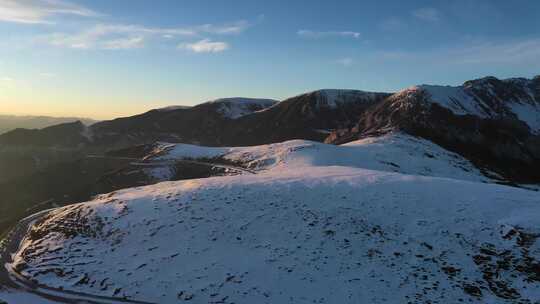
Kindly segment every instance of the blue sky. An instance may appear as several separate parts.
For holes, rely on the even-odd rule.
[[[264,97],[280,99],[319,88],[350,88],[374,91],[393,91],[421,83],[457,85],[468,79],[490,75],[504,78],[517,76],[530,77],[540,73],[540,1],[531,0],[373,1],[264,1],[154,0],[0,0],[0,113],[90,116],[102,119],[138,113],[152,108],[174,104],[192,105],[215,98],[235,96]]]

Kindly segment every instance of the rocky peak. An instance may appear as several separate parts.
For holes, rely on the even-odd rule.
[[[493,76],[487,76],[485,77],[467,81],[462,85],[466,88],[480,88],[488,86],[496,86],[500,84],[501,80]]]
[[[538,102],[540,102],[540,75],[538,75],[533,78],[531,82],[531,86],[532,86],[535,97]]]
[[[540,78],[533,79],[517,78],[502,80],[492,77],[487,77],[466,82],[461,86],[446,86],[424,85],[411,87],[396,93],[364,112],[355,126],[347,130],[337,130],[327,138],[325,142],[341,144],[371,135],[382,134],[391,130],[397,130],[430,140],[448,149],[478,161],[478,165],[488,167],[506,177],[528,181],[539,181],[540,177],[537,171],[529,168],[537,167],[540,162],[540,117],[539,88]]]

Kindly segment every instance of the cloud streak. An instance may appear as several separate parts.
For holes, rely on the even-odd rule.
[[[435,49],[418,52],[400,51],[379,52],[379,57],[386,61],[415,61],[440,65],[495,65],[499,64],[504,65],[517,65],[524,64],[528,65],[533,64],[540,67],[538,60],[540,57],[540,38],[533,38],[531,39],[518,39],[503,41],[473,42],[464,42],[459,46]]]
[[[246,21],[237,21],[237,22],[220,25],[207,24],[189,27],[166,28],[148,27],[137,25],[113,24],[98,24],[92,27],[76,33],[55,33],[39,37],[38,41],[54,46],[76,49],[101,49],[112,50],[131,49],[144,47],[147,40],[154,39],[164,39],[168,40],[179,37],[184,38],[191,37],[203,37],[207,35],[236,35],[241,33],[252,25]]]
[[[440,21],[441,17],[440,13],[437,9],[433,8],[420,8],[420,9],[413,10],[411,14],[416,18],[425,21],[432,22],[436,22]]]
[[[359,39],[362,35],[358,32],[350,31],[321,31],[303,30],[299,30],[298,32],[297,30],[297,35],[303,38],[314,39],[319,39],[333,37],[351,38],[355,39]]]
[[[15,0],[0,0],[0,21],[5,22],[9,22],[25,24],[53,24],[54,22],[51,18],[58,15],[71,15],[87,17],[93,17],[100,16],[100,14],[88,8],[65,1],[57,0],[29,0],[25,1]]]
[[[206,24],[167,28],[155,27],[133,24],[96,24],[92,26],[82,27],[77,30],[52,32],[34,37],[32,42],[64,48],[87,50],[93,49],[108,50],[125,50],[145,47],[146,43],[158,40],[172,41],[174,39],[199,38],[195,43],[186,43],[185,48],[195,52],[219,52],[229,49],[229,43],[210,40],[212,36],[239,35],[254,24],[245,20],[220,24]],[[86,7],[72,3],[67,0],[0,0],[0,22],[11,22],[25,24],[54,24],[56,15],[64,15],[91,17],[101,16],[100,14]],[[265,18],[261,14],[254,23],[260,22]]]
[[[144,46],[144,37],[140,36],[136,37],[134,37],[115,39],[103,42],[102,47],[103,49],[112,50],[130,49],[141,48]]]
[[[514,64],[523,64],[529,62],[535,62],[539,67],[538,59],[540,56],[540,38],[535,39],[516,40],[503,42],[492,42],[478,43],[469,47],[450,50],[449,54],[454,57],[456,63],[467,64],[503,63]]]
[[[209,39],[204,39],[194,43],[190,43],[180,44],[177,48],[188,50],[197,53],[217,53],[222,52],[227,50],[231,47],[228,43],[224,42],[213,41]]]

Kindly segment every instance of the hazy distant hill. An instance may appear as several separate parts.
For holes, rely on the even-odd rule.
[[[4,115],[0,115],[0,134],[7,132],[11,130],[19,128],[32,129],[39,129],[54,125],[70,122],[80,121],[87,125],[95,123],[96,121],[90,119],[71,117],[58,117],[36,116],[24,116]]]

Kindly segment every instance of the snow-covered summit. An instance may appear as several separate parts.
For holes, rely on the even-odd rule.
[[[457,115],[473,115],[483,118],[490,118],[494,119],[509,118],[517,119],[525,123],[533,133],[540,134],[540,96],[538,93],[540,90],[535,81],[524,78],[513,78],[501,80],[494,77],[487,77],[476,80],[469,81],[461,86],[448,86],[422,85],[411,88],[411,90],[417,90],[426,93],[430,101],[438,104],[450,110]]]
[[[415,87],[419,90],[426,92],[432,101],[437,103],[442,106],[449,109],[454,113],[458,115],[475,115],[481,117],[489,117],[485,110],[478,104],[477,100],[466,91],[464,87],[460,86],[446,86],[426,85]]]
[[[243,116],[250,114],[257,111],[263,110],[272,106],[278,102],[278,101],[270,99],[242,98],[244,97],[235,97],[231,98],[224,98],[213,100],[203,104],[210,104],[219,106],[217,111],[225,117],[232,119],[236,119]]]

